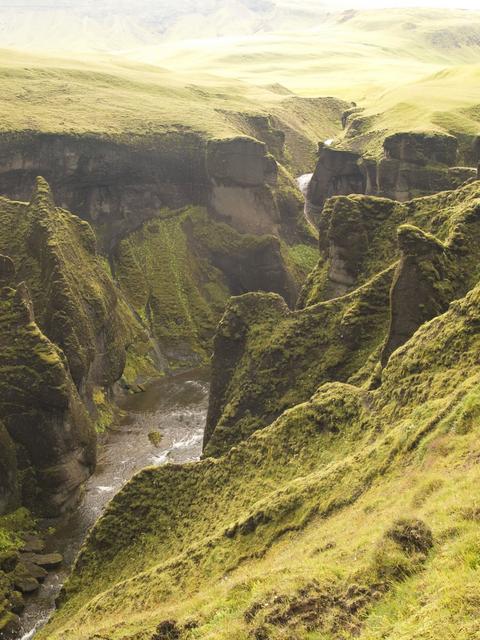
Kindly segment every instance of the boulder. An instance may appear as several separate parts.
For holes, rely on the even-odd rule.
[[[12,583],[18,591],[24,594],[32,593],[38,590],[40,586],[39,581],[31,574],[29,570],[23,562],[20,562],[15,569],[13,573],[10,577]]]
[[[21,561],[30,565],[36,565],[43,568],[48,569],[53,569],[59,567],[63,562],[63,557],[61,553],[38,554],[34,553],[30,554],[29,553],[21,554]]]
[[[29,536],[25,536],[23,545],[22,546],[21,551],[25,553],[40,553],[44,551],[45,547],[45,541],[37,536],[31,535],[27,535]]]

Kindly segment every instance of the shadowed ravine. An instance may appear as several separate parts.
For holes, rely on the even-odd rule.
[[[55,532],[48,539],[46,548],[64,553],[65,563],[61,570],[50,574],[36,595],[29,599],[22,620],[22,640],[30,640],[47,620],[53,609],[55,599],[89,528],[95,523],[107,503],[136,472],[147,466],[163,464],[167,462],[181,463],[195,460],[200,456],[206,416],[209,385],[206,370],[195,370],[155,382],[142,393],[127,397],[119,403],[125,415],[109,434],[104,445],[100,446],[96,471],[86,484],[84,499],[76,511],[64,519],[44,524],[55,528]],[[148,437],[153,431],[161,434],[161,440],[156,447]]]

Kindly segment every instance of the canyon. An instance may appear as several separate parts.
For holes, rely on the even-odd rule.
[[[466,98],[451,100],[451,89],[477,77],[479,67],[469,58],[479,45],[475,28],[467,32],[463,13],[453,12],[447,38],[444,15],[418,10],[419,29],[407,21],[391,28],[392,37],[417,45],[406,57],[433,73],[375,89],[355,83],[358,99],[340,87],[336,97],[298,94],[279,83],[248,83],[225,76],[192,76],[123,57],[64,58],[35,53],[0,52],[2,98],[5,116],[0,125],[0,638],[7,640],[232,640],[398,640],[473,640],[478,634],[479,507],[474,488],[478,481],[480,233],[480,99],[475,84]],[[321,18],[340,32],[386,32],[392,11],[340,13]],[[248,3],[249,16],[274,16],[285,26],[290,10],[273,13],[271,3]],[[423,104],[427,87],[446,97],[436,108]]]

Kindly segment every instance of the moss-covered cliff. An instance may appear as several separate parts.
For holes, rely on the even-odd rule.
[[[478,280],[479,237],[480,231],[479,182],[458,190],[401,204],[390,200],[359,196],[333,198],[326,203],[320,222],[320,262],[307,281],[300,299],[300,308],[292,313],[277,299],[260,295],[234,298],[229,304],[217,331],[213,363],[212,390],[205,440],[205,455],[220,455],[234,444],[270,422],[286,409],[308,399],[321,382],[336,381],[378,385],[380,372],[393,351],[409,339],[420,325],[445,311],[451,301],[464,295]]]
[[[178,211],[164,210],[157,216],[120,242],[113,256],[112,265],[118,284],[135,311],[151,329],[171,366],[176,367],[186,363],[204,362],[209,358],[214,331],[229,296],[255,290],[276,291],[293,304],[301,282],[305,275],[305,265],[296,263],[294,249],[302,244],[298,243],[291,248],[274,236],[241,234],[229,225],[214,221],[205,209],[191,207]]]

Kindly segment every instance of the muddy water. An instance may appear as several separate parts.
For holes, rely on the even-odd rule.
[[[48,551],[58,551],[64,554],[65,564],[61,571],[50,574],[36,595],[27,600],[27,606],[22,618],[22,640],[30,640],[47,620],[54,607],[54,601],[67,575],[70,567],[89,529],[99,517],[108,502],[135,473],[143,468],[168,462],[179,463],[197,460],[200,455],[207,410],[209,386],[207,371],[196,370],[152,383],[145,392],[124,398],[119,404],[125,415],[115,426],[99,449],[97,470],[87,483],[83,500],[78,509],[66,518],[45,524],[55,527],[55,532],[47,541]],[[161,439],[156,447],[149,439],[150,432],[159,432]]]

